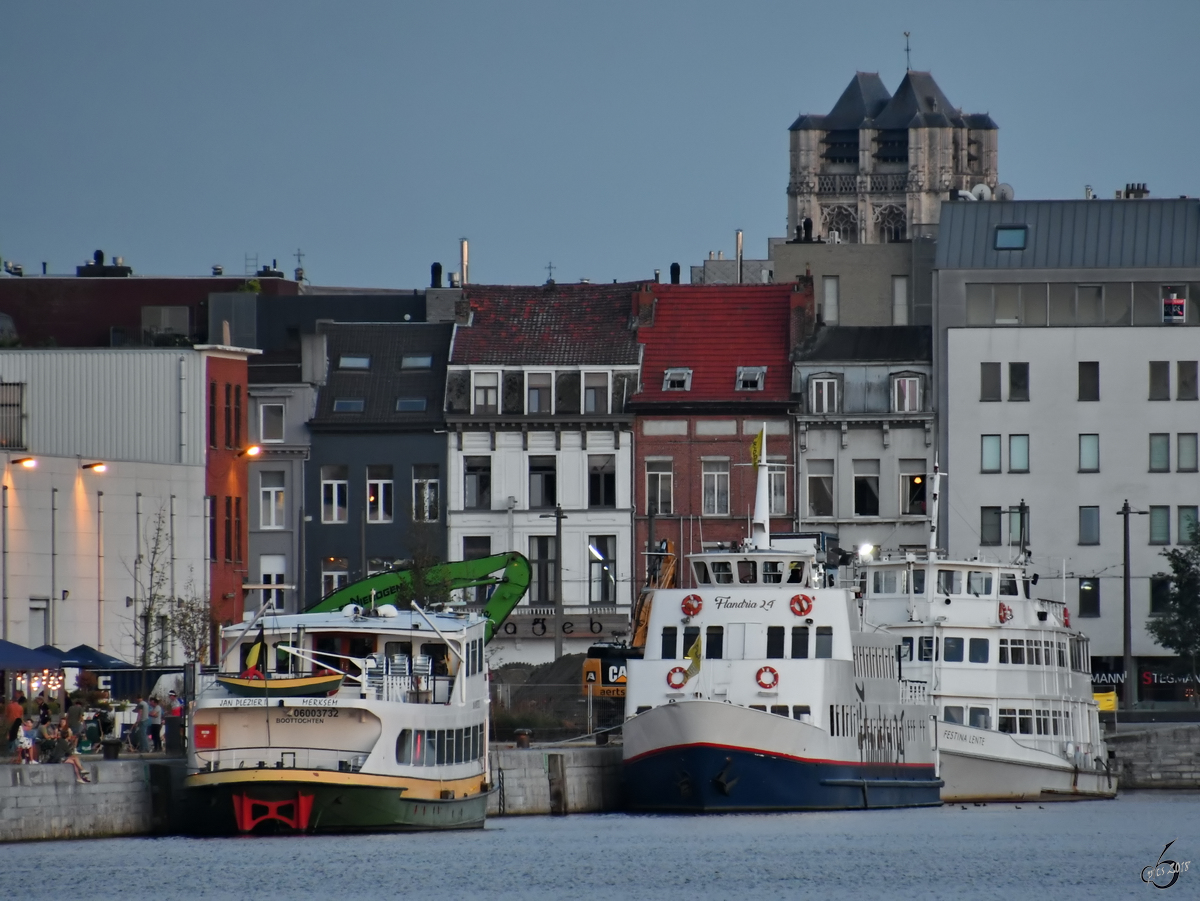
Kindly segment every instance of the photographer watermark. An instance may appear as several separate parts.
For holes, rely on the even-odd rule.
[[[1142,881],[1159,889],[1165,889],[1174,885],[1182,872],[1186,872],[1190,866],[1190,861],[1179,862],[1169,859],[1164,859],[1164,856],[1176,840],[1172,840],[1166,844],[1155,865],[1144,867],[1141,872]]]

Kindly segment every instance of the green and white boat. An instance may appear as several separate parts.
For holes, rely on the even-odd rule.
[[[276,832],[363,832],[477,828],[483,826],[491,783],[488,762],[489,701],[484,647],[529,587],[529,562],[517,553],[435,567],[429,577],[447,580],[453,588],[494,585],[488,604],[478,613],[399,608],[379,600],[393,596],[410,575],[404,571],[380,574],[343,588],[304,614],[279,615],[263,610],[249,622],[223,630],[223,659],[240,659],[241,669],[215,677],[200,693],[192,709],[186,797],[193,832],[208,834]]]

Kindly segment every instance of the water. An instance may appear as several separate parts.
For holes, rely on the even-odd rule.
[[[483,831],[356,837],[129,838],[0,846],[1,897],[34,897],[63,890],[95,901],[141,899],[321,899],[325,901],[417,897],[427,899],[642,899],[763,901],[780,898],[1006,898],[1116,898],[1133,897],[1196,898],[1200,893],[1200,793],[1133,793],[1112,801],[932,808],[919,810],[690,817],[607,815],[491,819]],[[1171,839],[1178,839],[1166,857],[1193,863],[1166,895],[1158,896],[1139,876]]]

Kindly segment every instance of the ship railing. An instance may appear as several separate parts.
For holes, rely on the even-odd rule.
[[[202,770],[206,772],[235,769],[301,769],[343,772],[359,772],[369,756],[367,752],[310,748],[267,746],[222,749],[210,751],[197,751],[196,756]]]
[[[901,680],[901,699],[903,703],[910,704],[925,704],[929,703],[928,685],[927,681],[921,680]]]

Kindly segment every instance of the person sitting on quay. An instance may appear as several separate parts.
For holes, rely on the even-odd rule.
[[[91,781],[88,775],[83,771],[81,763],[75,751],[76,738],[72,734],[65,716],[57,730],[57,737],[51,750],[48,759],[43,761],[47,763],[66,763],[74,767],[76,783],[86,783]]]
[[[160,705],[157,697],[151,697],[150,702],[148,719],[149,727],[149,733],[153,752],[162,752],[162,741],[163,709]]]
[[[27,718],[18,722],[20,729],[17,741],[17,762],[24,764],[33,764],[38,762],[34,753],[36,734],[32,719]]]

